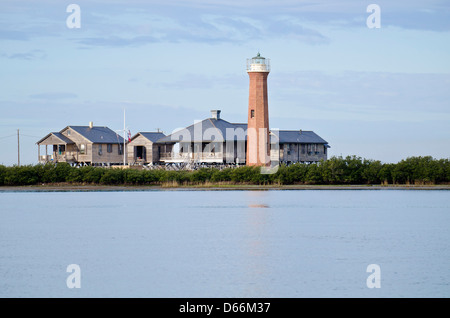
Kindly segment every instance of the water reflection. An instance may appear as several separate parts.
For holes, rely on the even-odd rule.
[[[269,208],[269,205],[265,204],[250,204],[249,207],[252,208]]]
[[[267,198],[267,192],[253,192],[248,192],[246,197],[249,209],[245,209],[245,229],[247,238],[244,245],[244,253],[245,257],[244,264],[244,276],[248,283],[245,284],[244,297],[263,297],[269,294],[266,278],[271,276],[268,272],[267,255],[268,257],[267,234],[267,229],[269,214],[269,206],[266,202]]]

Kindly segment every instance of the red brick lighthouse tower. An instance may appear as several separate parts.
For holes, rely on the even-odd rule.
[[[249,85],[248,127],[247,134],[247,144],[246,165],[256,165],[260,166],[270,164],[269,147],[269,126],[268,103],[267,78],[270,71],[270,60],[260,56],[259,52],[257,56],[247,60],[247,71],[250,80]]]

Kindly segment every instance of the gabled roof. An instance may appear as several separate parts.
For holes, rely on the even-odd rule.
[[[131,139],[131,141],[135,139],[137,136],[141,135],[145,138],[154,143],[160,139],[165,137],[165,134],[161,132],[137,132]]]
[[[279,130],[278,132],[274,131],[272,132],[276,135],[278,134],[279,139],[279,143],[308,143],[325,144],[329,143],[312,131],[295,130]]]
[[[75,131],[84,137],[88,140],[94,143],[123,143],[124,141],[122,137],[118,134],[112,130],[106,127],[95,126],[91,128],[88,126],[68,126],[61,131],[62,132],[67,129],[71,129]]]
[[[173,143],[181,141],[200,142],[223,142],[228,139],[231,140],[246,140],[246,132],[247,124],[233,124],[221,119],[209,118],[179,130],[169,135],[158,140],[157,143]],[[227,130],[235,134],[227,136]]]
[[[156,141],[159,143],[174,143],[182,141],[199,142],[223,142],[227,140],[237,140],[241,141],[247,139],[247,124],[243,123],[231,123],[221,119],[209,118],[177,131]],[[279,138],[279,143],[303,143],[327,144],[329,143],[312,131],[292,130],[281,130],[277,131],[273,130],[271,135],[276,134]],[[233,134],[227,136],[227,129],[232,129],[229,131]]]
[[[57,141],[59,141],[58,144],[74,144],[74,142],[59,132],[51,132],[43,138],[37,142],[37,144],[41,144],[42,143],[47,139],[53,136],[56,140]],[[55,144],[54,141],[50,143],[44,143],[47,144]]]

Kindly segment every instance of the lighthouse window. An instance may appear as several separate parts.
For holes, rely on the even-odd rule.
[[[254,118],[255,116],[255,111],[253,110],[251,110],[251,118]]]

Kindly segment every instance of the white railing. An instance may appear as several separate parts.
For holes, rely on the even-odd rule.
[[[207,160],[222,160],[223,158],[223,154],[221,153],[162,153],[159,158],[163,161],[174,161],[174,160],[178,161],[182,160],[183,161],[188,161],[192,160],[196,161]]]
[[[52,155],[40,155],[39,158],[39,162],[43,162],[45,163],[51,161],[52,157]]]
[[[270,72],[270,59],[268,59],[260,60],[260,63],[255,63],[255,60],[253,59],[247,59],[247,66],[246,68],[247,72]]]
[[[54,162],[61,162],[72,161],[76,161],[77,158],[76,153],[72,152],[66,152],[61,154],[57,153],[53,153],[52,155],[40,155],[39,158],[39,162],[43,162],[44,163],[53,161]]]

